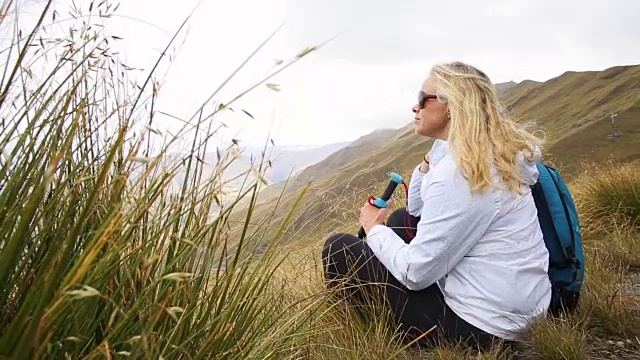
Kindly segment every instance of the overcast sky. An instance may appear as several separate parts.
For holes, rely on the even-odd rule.
[[[266,74],[275,65],[274,59],[288,59],[305,47],[314,45],[340,34],[336,39],[291,67],[271,81],[280,84],[281,92],[275,92],[263,86],[237,104],[255,116],[254,120],[239,114],[221,117],[245,144],[263,144],[271,129],[278,144],[323,144],[354,139],[380,127],[401,127],[412,121],[411,106],[416,102],[416,94],[429,69],[434,63],[447,60],[467,61],[485,70],[495,82],[530,79],[543,81],[567,71],[599,70],[618,65],[640,63],[640,1],[519,0],[398,1],[364,0],[204,0],[196,11],[178,45],[170,68],[162,79],[163,83],[158,109],[182,118],[188,118],[230,72],[261,42],[283,22],[284,27],[217,99],[223,102]],[[113,20],[109,25],[123,37],[124,51],[130,66],[148,69],[180,24],[196,5],[198,0],[123,0],[117,13],[126,17]],[[158,117],[167,127],[172,125],[171,119]]]

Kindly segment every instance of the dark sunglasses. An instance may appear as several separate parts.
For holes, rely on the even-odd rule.
[[[431,100],[433,100],[439,98],[435,95],[429,95],[422,91],[419,91],[418,100],[418,104],[420,109],[424,108],[426,101]]]

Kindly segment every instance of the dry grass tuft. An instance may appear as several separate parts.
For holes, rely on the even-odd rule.
[[[492,350],[482,353],[475,351],[452,345],[448,345],[431,350],[415,350],[410,359],[422,359],[445,360],[464,360],[468,359],[473,360],[508,360],[510,357],[510,353],[506,352],[501,346],[495,346]]]
[[[626,268],[612,265],[606,256],[600,256],[593,254],[587,264],[583,297],[580,304],[580,314],[587,319],[588,324],[602,336],[631,337],[640,336],[640,294],[635,294],[624,290],[625,278],[629,275]]]
[[[576,202],[585,234],[598,234],[616,231],[621,228],[625,228],[638,230],[640,223],[640,165],[634,164],[626,164],[608,163],[606,164],[592,164],[587,166],[587,170],[572,186],[573,195]]]
[[[533,324],[528,332],[520,354],[523,359],[546,359],[550,360],[561,359],[573,360],[574,359],[584,359],[589,351],[590,343],[588,326],[578,317],[571,317],[567,318],[548,318]]]
[[[625,226],[623,227],[614,227],[611,233],[606,233],[602,232],[597,236],[595,235],[585,238],[585,245],[589,250],[593,252],[593,256],[601,263],[606,263],[606,267],[622,268],[625,271],[636,271],[640,270],[640,232]]]

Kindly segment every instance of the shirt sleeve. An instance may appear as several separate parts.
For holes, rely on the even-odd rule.
[[[376,256],[398,281],[411,290],[417,291],[426,288],[442,278],[463,258],[482,236],[498,212],[498,206],[489,189],[483,193],[471,193],[467,181],[454,169],[446,169],[433,174],[425,190],[424,203],[415,238],[408,245],[391,229],[380,224],[373,227],[367,237],[367,242]]]
[[[421,195],[421,191],[422,181],[426,173],[423,173],[419,170],[420,166],[419,164],[413,171],[409,184],[408,189],[407,205],[406,209],[409,214],[416,217],[420,216],[422,209],[423,205],[423,201]]]

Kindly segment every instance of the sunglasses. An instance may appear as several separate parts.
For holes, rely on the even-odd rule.
[[[420,91],[418,95],[418,104],[420,109],[424,108],[426,101],[430,100],[434,100],[438,98],[436,95],[429,95],[422,91]]]

